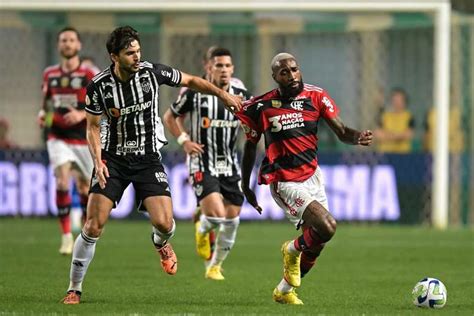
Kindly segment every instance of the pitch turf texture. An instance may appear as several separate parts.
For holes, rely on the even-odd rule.
[[[70,258],[58,255],[58,223],[52,219],[2,219],[0,225],[0,315],[16,314],[74,314],[78,315],[113,314],[131,315],[154,314],[306,314],[347,315],[404,314],[474,315],[474,233],[472,229],[454,229],[443,232],[421,227],[412,227],[340,224],[335,237],[327,246],[314,269],[304,279],[298,292],[305,306],[288,306],[274,303],[271,298],[272,290],[282,277],[280,246],[287,239],[298,235],[287,222],[241,223],[235,248],[224,265],[226,281],[217,282],[204,279],[203,262],[195,255],[192,223],[178,221],[176,234],[172,241],[179,260],[179,268],[176,276],[168,276],[162,271],[150,240],[150,225],[145,221],[110,221],[98,243],[95,256],[84,283],[82,302],[80,306],[65,306],[59,303],[68,285]],[[440,278],[448,289],[448,303],[442,310],[435,311],[417,308],[411,302],[411,291],[416,282],[426,276]]]

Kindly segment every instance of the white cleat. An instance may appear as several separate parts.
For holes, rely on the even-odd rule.
[[[63,234],[62,237],[61,245],[59,249],[59,253],[63,255],[71,255],[73,250],[74,242],[73,237],[71,233],[67,234]]]

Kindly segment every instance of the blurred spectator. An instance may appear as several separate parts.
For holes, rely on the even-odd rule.
[[[449,128],[448,141],[449,151],[452,153],[459,153],[463,152],[464,148],[464,136],[461,119],[461,110],[459,106],[453,105],[455,106],[450,106],[449,113]],[[432,152],[434,149],[434,141],[435,135],[434,135],[437,124],[436,123],[436,108],[433,107],[428,110],[425,120],[424,125],[425,132],[423,140],[423,146],[426,151]]]
[[[9,129],[10,125],[6,118],[0,116],[0,149],[11,149],[17,147],[9,138],[8,133],[9,135]]]
[[[403,89],[399,88],[392,88],[389,108],[384,110],[381,114],[379,121],[379,127],[374,132],[378,150],[382,152],[397,153],[407,153],[411,151],[412,141],[414,134],[414,126],[415,124],[412,113],[407,109],[408,101],[408,95]]]

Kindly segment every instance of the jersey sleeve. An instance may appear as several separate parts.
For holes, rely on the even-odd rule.
[[[258,142],[260,138],[262,133],[262,129],[259,124],[260,111],[257,111],[254,101],[254,98],[244,102],[242,109],[234,114],[241,122],[241,126],[248,140],[254,143]]]
[[[334,101],[324,89],[319,99],[318,106],[322,117],[326,119],[331,119],[336,118],[339,114],[339,109],[335,102]]]
[[[85,99],[85,104],[86,104],[85,108],[86,112],[87,112],[94,115],[102,115],[105,109],[99,90],[97,86],[94,82],[90,82],[87,87],[87,91]]]
[[[170,107],[170,109],[175,116],[181,116],[184,114],[193,110],[193,100],[195,92],[189,89],[185,89],[184,93],[180,93],[177,99]]]
[[[153,72],[156,76],[159,84],[160,85],[164,84],[170,86],[177,86],[181,83],[182,77],[182,75],[180,71],[169,66],[168,66],[161,64],[153,64]]]

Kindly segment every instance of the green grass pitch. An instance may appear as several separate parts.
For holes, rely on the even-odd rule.
[[[440,278],[448,289],[448,303],[443,309],[436,311],[437,315],[474,315],[474,231],[470,229],[453,229],[441,231],[420,227],[404,227],[392,225],[366,225],[340,224],[333,240],[327,246],[314,269],[305,277],[298,292],[305,306],[287,306],[274,303],[271,298],[272,291],[283,275],[279,247],[285,241],[298,235],[288,222],[241,223],[236,245],[224,265],[226,281],[218,282],[205,279],[203,263],[194,252],[193,225],[189,222],[178,222],[176,236],[171,240],[179,259],[178,275],[169,277],[162,271],[150,240],[150,225],[145,221],[109,221],[98,244],[95,256],[84,282],[82,302],[79,306],[65,306],[59,303],[68,285],[70,258],[58,255],[59,227],[55,219],[21,219],[1,218],[0,223],[0,315],[74,314],[79,315],[107,314],[134,315],[157,314],[236,314],[373,315],[377,314],[402,315],[431,314],[435,311],[417,308],[411,302],[411,290],[417,281],[426,276]]]

